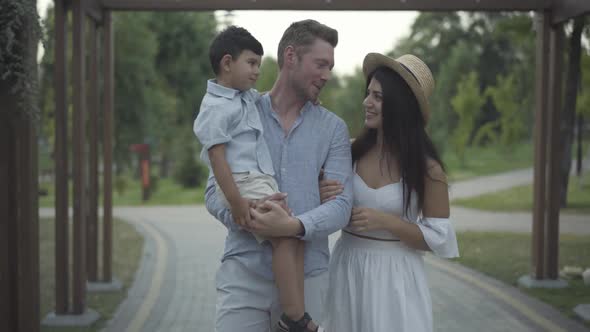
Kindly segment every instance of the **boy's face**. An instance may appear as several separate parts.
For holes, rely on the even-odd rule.
[[[249,50],[244,50],[237,58],[230,62],[231,83],[233,88],[243,91],[253,88],[256,83],[260,72],[261,56]]]

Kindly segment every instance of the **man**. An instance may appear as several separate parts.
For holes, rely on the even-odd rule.
[[[340,118],[313,102],[318,99],[319,93],[330,77],[334,62],[334,51],[338,38],[336,30],[312,20],[294,22],[285,32],[278,46],[279,75],[271,91],[260,98],[257,105],[280,191],[288,195],[288,204],[293,214],[289,214],[277,204],[269,200],[261,204],[269,212],[262,213],[251,209],[252,218],[245,230],[233,221],[230,211],[224,207],[215,192],[214,180],[210,177],[206,193],[206,203],[208,211],[229,228],[222,263],[216,275],[217,303],[216,332],[240,331],[251,332],[269,331],[278,321],[281,310],[271,268],[272,249],[270,245],[260,245],[251,233],[266,237],[297,237],[305,242],[305,308],[317,322],[322,322],[324,297],[327,290],[329,250],[328,245],[328,235],[344,227],[349,220],[352,203],[351,177],[352,173],[349,136],[346,124]],[[325,178],[336,180],[344,184],[342,193],[324,204],[320,203],[318,176],[323,167]],[[299,331],[313,331],[313,324]]]

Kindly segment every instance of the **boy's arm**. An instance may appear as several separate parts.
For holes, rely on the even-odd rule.
[[[248,200],[241,197],[239,190],[233,178],[232,172],[225,157],[225,144],[219,144],[212,147],[208,150],[208,155],[213,173],[218,184],[225,196],[229,204],[230,204],[235,223],[241,226],[246,226],[250,220],[249,209],[249,204]]]

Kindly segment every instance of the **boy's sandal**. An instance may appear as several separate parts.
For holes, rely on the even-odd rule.
[[[302,318],[297,321],[294,321],[284,314],[281,317],[278,323],[278,327],[277,331],[282,332],[326,332],[323,328],[318,326],[317,330],[309,330],[307,327],[312,320],[309,314],[306,312]]]

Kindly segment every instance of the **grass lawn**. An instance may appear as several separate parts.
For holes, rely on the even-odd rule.
[[[533,203],[533,187],[531,184],[497,192],[464,199],[453,200],[452,204],[476,209],[494,211],[532,211]],[[565,213],[580,214],[590,214],[590,173],[585,173],[581,179],[574,177],[570,177],[570,184],[568,187],[568,207],[560,210]]]
[[[107,293],[87,293],[87,307],[97,311],[102,318],[91,326],[86,328],[58,328],[41,326],[43,332],[64,332],[97,331],[101,330],[106,322],[111,319],[121,301],[126,297],[127,290],[132,282],[139,264],[143,245],[143,237],[130,225],[115,218],[113,225],[113,276],[123,281],[124,287],[122,291]],[[40,272],[41,304],[41,319],[54,310],[55,302],[55,245],[54,220],[42,218],[40,222]],[[99,266],[99,277],[102,270]]]
[[[185,188],[178,184],[171,178],[164,178],[158,180],[156,191],[152,193],[151,199],[144,203],[141,200],[141,187],[139,179],[134,179],[129,176],[124,178],[126,185],[124,192],[119,192],[116,190],[115,181],[113,181],[113,201],[114,205],[130,206],[171,205],[186,205],[204,203],[204,186],[196,188]],[[42,207],[54,207],[54,195],[55,187],[53,182],[40,183],[39,187],[47,190],[48,194],[40,197],[39,204]],[[69,199],[73,199],[71,193]],[[70,185],[70,194],[71,192],[71,183]],[[102,193],[100,199],[102,202]]]
[[[464,164],[461,163],[456,154],[449,149],[443,154],[442,159],[445,164],[449,178],[453,181],[464,180],[474,177],[499,173],[516,169],[527,168],[533,166],[534,147],[532,143],[524,142],[507,148],[499,146],[479,147],[468,147],[465,156],[465,160]]]
[[[531,260],[530,255],[531,236],[527,234],[484,232],[462,232],[457,234],[461,257],[455,260],[460,263],[513,286],[517,286],[517,279],[530,271]],[[569,287],[557,290],[543,289],[522,289],[527,293],[555,307],[571,318],[576,317],[573,308],[579,303],[590,303],[590,286],[585,286],[581,279],[569,280]],[[560,269],[567,265],[585,268],[590,268],[590,236],[560,235],[560,242],[559,263]],[[590,327],[590,323],[585,324]]]

